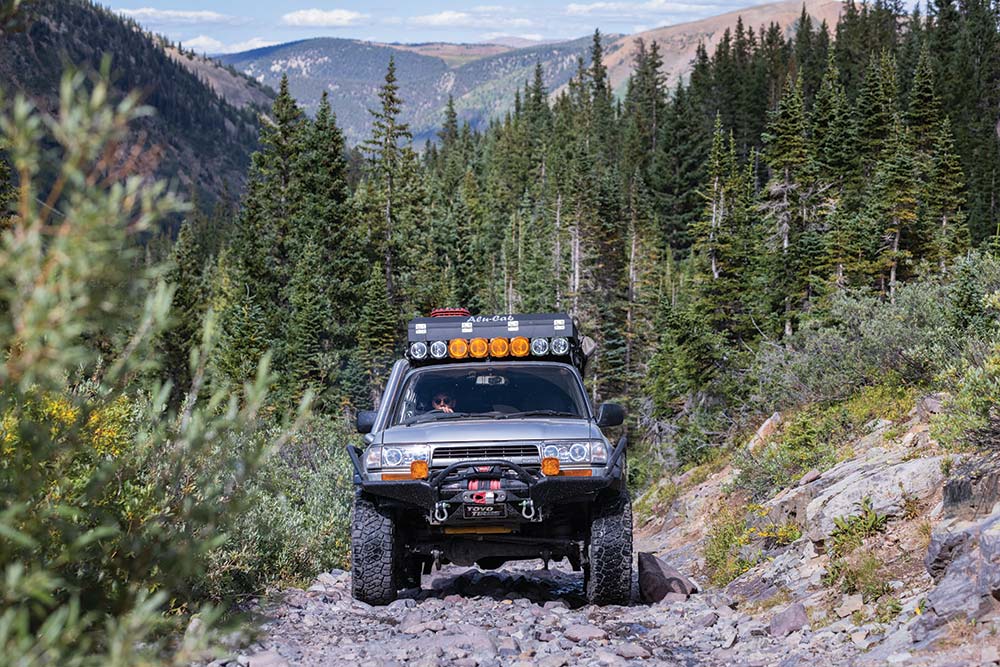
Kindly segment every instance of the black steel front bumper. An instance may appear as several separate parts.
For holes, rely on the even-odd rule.
[[[518,480],[524,482],[528,498],[539,507],[585,498],[621,482],[623,473],[623,457],[626,446],[626,437],[622,436],[611,454],[602,474],[589,477],[548,477],[539,473],[534,473],[516,464],[502,460],[471,460],[453,464],[442,470],[434,472],[428,480],[380,481],[367,481],[361,458],[363,452],[355,446],[348,446],[348,452],[355,469],[354,482],[363,492],[429,510],[442,501],[442,486],[448,481],[453,481],[457,472],[467,468],[488,466],[514,471]]]

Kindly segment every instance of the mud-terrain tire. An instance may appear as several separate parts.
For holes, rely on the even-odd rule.
[[[376,506],[372,501],[358,494],[355,498],[352,519],[352,591],[354,599],[373,605],[385,605],[396,599],[399,585],[398,575],[400,571],[400,549],[395,522],[389,512]]]
[[[630,497],[626,490],[619,494],[598,499],[592,511],[589,547],[589,566],[585,582],[586,594],[589,603],[599,605],[627,605],[630,600],[632,576],[632,513]]]

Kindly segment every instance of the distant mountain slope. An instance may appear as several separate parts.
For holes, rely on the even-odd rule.
[[[269,88],[233,69],[224,66],[216,60],[188,52],[182,52],[173,46],[166,46],[165,51],[171,58],[211,87],[213,91],[231,105],[241,109],[249,107],[264,110],[270,108],[276,93]]]
[[[586,56],[592,40],[588,37],[573,41],[513,49],[488,54],[489,49],[477,44],[478,52],[466,52],[466,56],[480,56],[456,67],[451,66],[458,51],[439,45],[388,45],[345,39],[327,38],[311,39],[222,56],[220,60],[263,83],[276,87],[282,75],[288,73],[291,92],[308,111],[314,110],[324,89],[329,92],[332,106],[349,141],[356,144],[368,134],[370,124],[368,109],[377,105],[377,91],[383,80],[390,56],[394,56],[401,95],[405,102],[403,120],[410,123],[417,142],[433,136],[441,123],[448,96],[453,95],[461,118],[480,128],[512,106],[515,92],[531,79],[536,61],[542,63],[547,86],[553,89],[567,82],[575,72],[577,59]]]
[[[27,27],[24,32],[0,35],[0,89],[24,92],[40,107],[53,110],[58,104],[59,82],[67,62],[85,69],[97,69],[105,53],[111,56],[115,96],[121,96],[134,88],[143,92],[145,101],[158,112],[136,124],[136,137],[144,133],[150,156],[156,156],[150,169],[154,175],[175,180],[181,189],[195,188],[206,201],[211,201],[227,187],[238,192],[257,140],[257,119],[252,106],[242,110],[229,104],[200,79],[224,78],[205,69],[198,76],[166,54],[158,39],[143,31],[138,25],[86,0],[35,0],[24,5]],[[231,80],[226,85],[235,96],[239,81]],[[250,105],[263,100],[248,93]]]
[[[623,93],[628,77],[632,70],[636,38],[642,38],[648,45],[655,41],[659,46],[664,62],[663,71],[671,85],[684,75],[688,73],[699,43],[704,42],[709,53],[713,53],[726,28],[733,29],[741,16],[745,27],[758,31],[760,27],[776,23],[786,30],[792,28],[800,15],[804,4],[808,12],[818,26],[821,21],[826,20],[832,32],[844,3],[839,0],[788,0],[790,1],[753,6],[701,20],[659,28],[621,37],[606,54],[604,60],[613,87],[618,94]]]
[[[404,51],[408,51],[424,55],[441,58],[451,67],[457,67],[487,56],[497,55],[509,51],[515,47],[497,44],[457,44],[440,42],[430,43],[408,44],[386,43],[380,45]]]

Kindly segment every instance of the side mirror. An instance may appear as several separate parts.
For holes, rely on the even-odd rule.
[[[599,406],[597,416],[597,424],[601,427],[611,427],[620,425],[624,422],[625,414],[625,410],[621,405],[613,403],[604,403]]]
[[[370,433],[375,423],[377,412],[373,411],[358,411],[356,418],[356,428],[358,433]]]

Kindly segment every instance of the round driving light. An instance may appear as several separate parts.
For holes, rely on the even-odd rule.
[[[410,476],[414,479],[426,479],[429,473],[429,469],[427,461],[418,459],[410,463]]]
[[[554,355],[566,355],[569,351],[569,343],[567,339],[562,337],[557,337],[552,339],[551,344],[551,350]]]
[[[425,342],[418,341],[411,344],[410,349],[410,354],[411,358],[419,360],[425,359],[428,353],[428,348]]]
[[[517,357],[524,357],[529,354],[530,344],[529,340],[525,337],[520,336],[513,338],[510,342],[510,351],[512,356]]]
[[[541,472],[547,476],[554,476],[559,474],[560,466],[559,458],[543,458],[541,462]]]
[[[484,338],[473,338],[469,344],[469,353],[472,358],[486,358],[488,351],[488,341]]]
[[[448,345],[443,341],[433,341],[430,346],[430,355],[436,359],[443,359],[448,353]]]
[[[558,446],[552,445],[545,445],[543,452],[543,456],[546,458],[558,458],[559,454]]]
[[[382,453],[384,465],[390,467],[398,467],[402,462],[403,458],[403,454],[400,449],[392,448],[385,448]]]
[[[448,346],[449,353],[452,358],[459,359],[463,359],[467,357],[469,353],[469,344],[465,339],[459,338],[451,340]]]
[[[510,344],[506,338],[498,337],[490,340],[489,345],[489,352],[490,356],[495,358],[500,357],[506,357],[510,350]]]
[[[535,338],[531,340],[530,348],[531,346],[531,353],[536,356],[544,356],[548,354],[549,350],[549,342],[547,338]]]
[[[588,449],[584,444],[578,443],[574,443],[569,450],[569,458],[574,462],[582,462],[586,460],[588,456]]]

